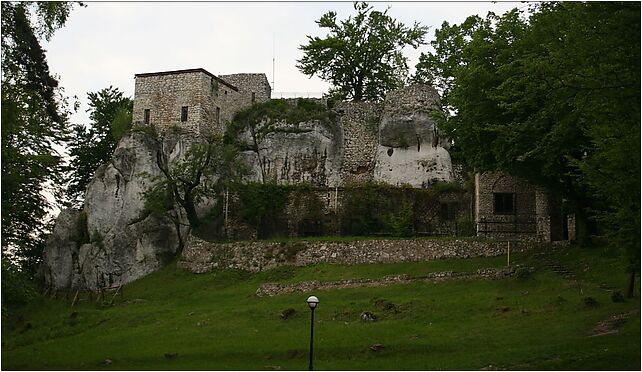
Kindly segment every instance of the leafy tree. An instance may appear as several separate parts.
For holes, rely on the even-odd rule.
[[[96,170],[99,166],[108,162],[116,147],[119,139],[131,128],[133,103],[131,99],[124,96],[122,92],[110,86],[97,92],[88,93],[90,118],[91,122],[89,128],[81,124],[73,126],[73,136],[69,143],[71,159],[70,166],[70,179],[67,192],[72,204],[82,204],[84,193]]]
[[[162,172],[161,176],[152,178],[152,185],[144,193],[146,211],[150,213],[169,216],[178,224],[180,220],[175,208],[184,212],[191,228],[198,229],[202,221],[197,212],[197,206],[207,198],[218,199],[217,205],[221,205],[220,197],[225,187],[242,173],[243,167],[236,161],[237,151],[232,145],[225,145],[220,137],[212,136],[204,142],[192,144],[183,157],[169,161],[165,152],[161,150],[157,152],[157,163]],[[162,146],[163,138],[158,141]]]
[[[602,235],[629,252],[632,272],[639,271],[640,229],[640,3],[603,3],[543,3],[530,9],[530,14],[514,10],[501,16],[489,13],[485,19],[473,15],[460,25],[443,24],[435,33],[434,52],[422,55],[415,80],[429,82],[441,89],[449,117],[445,117],[440,124],[453,138],[462,155],[479,170],[499,169],[528,179],[562,194],[570,203],[570,208],[577,213],[579,221],[586,221],[587,214],[599,223],[592,232]]]
[[[408,71],[407,58],[403,56],[402,49],[407,46],[417,47],[423,43],[427,28],[416,23],[410,28],[387,15],[388,9],[382,12],[374,10],[366,3],[354,3],[355,15],[341,21],[336,20],[336,12],[331,11],[323,15],[316,23],[323,29],[328,29],[329,33],[325,38],[308,36],[308,44],[299,47],[305,54],[297,63],[298,69],[308,76],[316,75],[332,84],[330,94],[340,99],[351,99],[355,101],[382,99],[388,91],[402,86]]]
[[[61,156],[56,150],[56,146],[62,146],[68,137],[66,106],[56,79],[49,70],[44,51],[39,43],[43,38],[49,41],[55,30],[63,26],[73,6],[69,3],[59,2],[1,2],[2,37],[1,41],[2,53],[1,67],[2,71],[1,149],[2,155],[2,250],[4,258],[13,255],[15,260],[21,261],[23,269],[33,271],[42,251],[47,224],[46,217],[53,204],[43,194],[47,189],[59,197],[62,191],[63,166]]]

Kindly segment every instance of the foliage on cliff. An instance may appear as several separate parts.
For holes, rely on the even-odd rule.
[[[614,244],[629,250],[633,270],[639,270],[640,236],[640,3],[546,3],[535,5],[529,15],[517,9],[500,16],[489,13],[486,18],[471,16],[459,25],[444,24],[435,32],[434,51],[421,55],[416,79],[431,83],[443,90],[442,100],[453,114],[441,123],[468,162],[480,170],[500,169],[518,175],[562,193],[582,223],[587,213],[598,221],[596,233],[607,236]]]
[[[2,2],[2,108],[1,115],[2,143],[2,246],[3,260],[11,257],[22,262],[24,268],[33,270],[40,256],[44,241],[44,234],[47,230],[46,215],[53,205],[44,195],[45,189],[60,197],[62,192],[63,161],[55,147],[63,145],[69,135],[66,106],[57,80],[49,70],[44,49],[40,44],[42,39],[49,40],[55,31],[63,26],[73,6],[70,2]]]
[[[415,23],[411,28],[387,15],[389,8],[382,12],[375,10],[366,3],[354,2],[356,14],[338,22],[336,12],[332,11],[325,14],[316,22],[320,28],[328,30],[329,34],[324,38],[308,36],[308,44],[299,46],[305,55],[298,61],[297,68],[305,74],[310,76],[317,75],[322,79],[331,83],[330,96],[341,99],[348,99],[356,101],[375,100],[385,97],[386,92],[401,87],[405,82],[408,71],[407,57],[403,56],[402,49],[408,46],[416,48],[423,43],[428,28]]]
[[[332,114],[325,105],[309,99],[300,98],[295,101],[288,102],[288,100],[282,99],[275,99],[255,104],[248,108],[240,111],[236,113],[232,121],[228,126],[226,132],[226,141],[240,144],[242,148],[246,148],[255,149],[256,141],[249,143],[238,143],[238,136],[243,132],[248,130],[251,134],[253,139],[259,140],[265,137],[268,133],[291,130],[296,131],[297,127],[291,127],[303,122],[319,120],[323,125],[331,126],[333,122],[334,118]],[[288,128],[278,124],[289,124]]]
[[[197,211],[197,206],[209,198],[217,200],[219,206],[223,190],[231,181],[238,177],[243,168],[236,160],[237,153],[231,145],[225,145],[220,137],[213,136],[201,143],[194,143],[187,150],[183,157],[170,160],[166,152],[162,151],[163,137],[158,140],[160,150],[157,153],[157,164],[163,175],[151,179],[152,183],[143,195],[145,199],[145,208],[148,212],[168,216],[178,224],[180,220],[178,213],[184,212],[191,228],[198,229],[203,221]]]

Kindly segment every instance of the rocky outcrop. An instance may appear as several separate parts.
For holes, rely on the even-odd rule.
[[[52,233],[47,240],[46,247],[43,253],[43,265],[41,269],[43,270],[44,278],[48,284],[56,288],[70,288],[76,276],[73,274],[77,272],[79,243],[81,240],[79,232],[80,228],[81,212],[73,209],[67,209],[61,211],[56,220],[56,223]]]
[[[432,112],[439,109],[439,97],[434,88],[426,85],[413,85],[389,93],[386,98],[383,112],[379,129],[379,141],[375,158],[374,179],[395,185],[407,184],[417,187],[426,187],[438,181],[449,182],[453,181],[452,165],[450,156],[448,152],[449,143],[447,139],[439,136],[435,123],[431,116]]]
[[[256,181],[275,179],[280,183],[295,184],[304,182],[319,186],[337,186],[339,182],[339,171],[342,156],[341,133],[333,123],[323,123],[319,120],[297,123],[281,122],[270,132],[263,136],[257,144],[258,152],[252,151],[246,151],[242,153],[243,160],[250,165],[251,171],[250,179]],[[246,142],[251,142],[248,134],[244,132],[243,136]]]
[[[270,132],[261,136],[256,144],[258,151],[244,151],[243,157],[252,170],[251,180],[275,179],[280,183],[294,183],[307,182],[319,187],[333,187],[352,182],[381,181],[394,185],[408,184],[417,187],[428,187],[437,181],[450,182],[454,180],[450,155],[448,151],[450,141],[439,134],[432,116],[434,111],[440,110],[438,93],[431,87],[426,85],[413,85],[389,93],[383,102],[338,102],[330,109],[335,119],[333,123],[323,123],[318,120],[295,123],[280,122]],[[243,142],[253,144],[253,139],[246,130],[238,136]],[[296,105],[294,100],[289,104]]]
[[[48,242],[43,255],[43,271],[45,281],[54,288],[85,288],[94,289],[127,283],[154,271],[173,258],[183,248],[183,238],[188,232],[176,222],[185,222],[182,214],[177,210],[175,219],[151,214],[145,211],[143,193],[149,186],[153,178],[161,174],[157,161],[157,152],[162,151],[171,159],[181,157],[194,139],[182,136],[167,136],[160,142],[143,133],[132,133],[121,140],[110,162],[98,168],[86,191],[83,211],[63,210],[56,221],[54,232]]]

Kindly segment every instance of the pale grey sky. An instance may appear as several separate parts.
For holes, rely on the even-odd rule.
[[[55,34],[51,41],[44,45],[51,71],[60,76],[60,83],[69,97],[78,96],[81,105],[79,111],[71,117],[73,123],[88,122],[86,94],[113,85],[133,97],[134,74],[138,73],[202,67],[215,74],[250,72],[265,73],[272,83],[273,37],[275,41],[275,92],[325,92],[329,85],[315,77],[309,78],[298,71],[294,65],[301,56],[298,46],[307,42],[306,35],[323,36],[323,32],[315,23],[326,11],[335,10],[341,20],[353,12],[352,2],[255,2],[213,3],[193,2],[189,3],[117,2],[89,2],[85,8],[77,8],[72,12],[66,25]],[[489,2],[404,2],[384,3],[372,3],[376,9],[382,10],[390,6],[389,15],[409,25],[416,21],[431,28],[426,39],[428,43],[434,38],[434,31],[445,21],[458,24],[471,14],[485,15],[489,10],[499,14],[515,7],[523,7],[524,3],[514,2],[493,3]],[[416,50],[410,48],[406,51],[412,68],[416,63],[420,52],[429,49],[426,45]]]

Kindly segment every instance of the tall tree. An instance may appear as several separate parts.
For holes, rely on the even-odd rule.
[[[144,193],[146,212],[167,216],[177,224],[177,231],[180,231],[179,218],[176,208],[180,209],[187,218],[190,228],[197,229],[201,226],[202,220],[197,211],[198,206],[206,199],[217,199],[216,205],[220,207],[223,189],[240,175],[244,168],[237,160],[238,153],[233,145],[224,144],[222,138],[215,136],[208,137],[206,141],[192,144],[188,149],[183,157],[170,160],[163,148],[165,141],[163,136],[157,139],[158,143],[157,162],[162,174],[151,178],[151,185]]]
[[[50,72],[40,41],[50,39],[55,30],[63,26],[73,6],[69,3],[59,2],[2,2],[2,42],[2,98],[1,122],[2,180],[2,251],[5,259],[9,255],[22,262],[24,268],[33,270],[43,247],[43,234],[47,229],[45,218],[53,203],[42,194],[48,188],[58,195],[61,191],[63,170],[61,157],[55,148],[62,145],[68,137],[66,106],[56,79]]]
[[[403,56],[402,49],[407,46],[418,47],[423,43],[428,28],[415,23],[412,27],[408,27],[389,16],[388,9],[382,12],[374,10],[366,3],[353,3],[356,14],[338,22],[336,12],[331,11],[323,15],[316,23],[323,29],[328,29],[329,34],[324,38],[308,36],[308,44],[300,46],[305,55],[298,61],[297,68],[305,74],[311,76],[316,75],[332,84],[330,94],[337,98],[357,101],[368,100],[376,100],[384,97],[387,91],[403,86],[408,71],[407,58]]]
[[[85,190],[94,173],[99,166],[108,162],[115,149],[119,139],[131,128],[131,120],[133,101],[129,98],[124,96],[122,92],[110,86],[97,92],[88,93],[90,118],[91,122],[88,128],[81,124],[73,126],[73,135],[69,144],[72,159],[70,163],[70,179],[67,191],[69,199],[73,205],[82,204]]]
[[[639,270],[640,234],[640,3],[599,3],[546,3],[535,6],[528,14],[514,10],[500,17],[491,13],[484,19],[476,16],[470,17],[460,25],[443,24],[432,44],[435,51],[421,56],[415,80],[430,82],[443,91],[443,101],[452,114],[440,124],[454,139],[465,158],[480,170],[500,169],[526,178],[560,192],[570,201],[570,207],[582,217],[587,214],[600,222],[592,232],[606,236],[629,253],[632,272]]]

